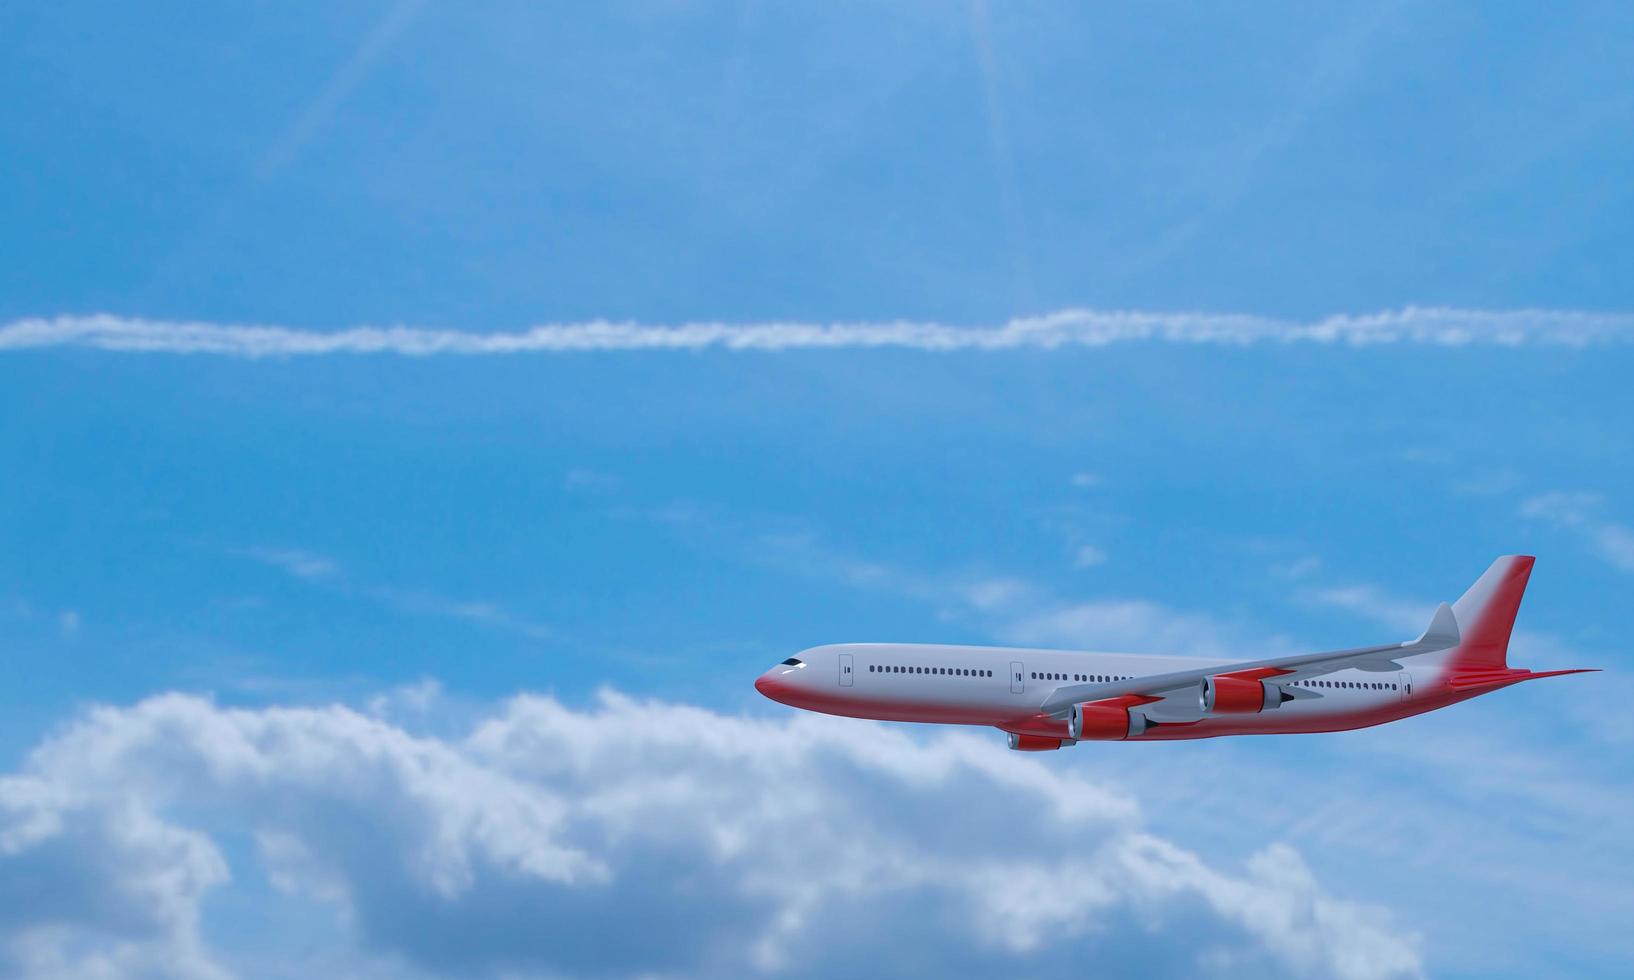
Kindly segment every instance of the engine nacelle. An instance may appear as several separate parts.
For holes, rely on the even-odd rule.
[[[1267,684],[1262,681],[1226,675],[1219,675],[1201,680],[1199,702],[1201,710],[1207,714],[1254,713],[1279,707],[1283,702],[1295,699],[1278,685]]]
[[[1077,740],[1120,740],[1144,734],[1148,726],[1146,716],[1140,712],[1131,710],[1127,704],[1115,700],[1078,704],[1071,707],[1068,722],[1068,735]]]
[[[1024,751],[1044,751],[1057,750],[1066,745],[1074,744],[1072,741],[1059,738],[1027,734],[1007,733],[1008,746],[1011,750]]]

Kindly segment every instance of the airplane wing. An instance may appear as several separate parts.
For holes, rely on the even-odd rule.
[[[1113,682],[1072,685],[1059,688],[1042,704],[1042,713],[1063,717],[1076,704],[1129,695],[1140,695],[1159,698],[1196,686],[1206,677],[1253,672],[1263,679],[1275,678],[1281,682],[1302,680],[1346,669],[1381,672],[1397,671],[1403,669],[1396,659],[1443,650],[1457,645],[1460,640],[1459,629],[1450,605],[1441,603],[1424,633],[1414,640],[1385,645],[1223,664]]]

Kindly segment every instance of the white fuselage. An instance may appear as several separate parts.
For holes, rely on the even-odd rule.
[[[996,726],[1007,731],[1059,736],[1065,733],[1060,720],[1041,714],[1041,706],[1058,688],[1138,678],[1207,666],[1213,661],[1172,656],[912,644],[845,644],[814,647],[765,672],[755,684],[765,695],[786,704],[837,715],[883,720]],[[1387,673],[1341,670],[1317,679],[1290,684],[1296,698],[1271,711],[1227,717],[1204,716],[1198,697],[1168,698],[1146,709],[1157,726],[1141,738],[1191,738],[1230,734],[1325,731],[1364,727],[1442,705],[1414,699],[1412,672],[1405,670]]]

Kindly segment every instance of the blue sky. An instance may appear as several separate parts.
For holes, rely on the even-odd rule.
[[[1626,592],[1634,578],[1634,281],[1634,17],[1625,6],[1266,5],[1216,16],[1179,5],[642,5],[595,11],[409,3],[13,8],[0,22],[0,668],[0,962],[14,975],[835,976],[1045,972],[1092,960],[1154,975],[1623,975],[1634,953],[1618,914],[1634,900]],[[1539,555],[1511,662],[1608,672],[1525,687],[1384,729],[1328,737],[1077,748],[1043,760],[1001,752],[1001,735],[795,719],[749,687],[764,666],[806,645],[860,639],[1027,643],[1239,656],[1404,638],[1504,552]],[[455,336],[481,353],[417,353]]]

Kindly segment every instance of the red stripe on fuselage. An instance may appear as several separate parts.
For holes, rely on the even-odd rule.
[[[838,689],[813,690],[762,677],[755,686],[769,698],[796,707],[834,715],[872,720],[991,726],[1013,733],[1066,738],[1066,722],[1040,713],[1033,707],[942,703],[893,697],[883,698]],[[1434,684],[1414,694],[1409,701],[1394,700],[1398,695],[1381,693],[1380,702],[1321,714],[1279,715],[1276,709],[1253,715],[1207,717],[1195,721],[1156,723],[1143,734],[1128,741],[1191,739],[1250,734],[1300,734],[1343,731],[1369,727],[1427,712],[1474,697],[1492,688],[1458,691],[1444,684]]]

